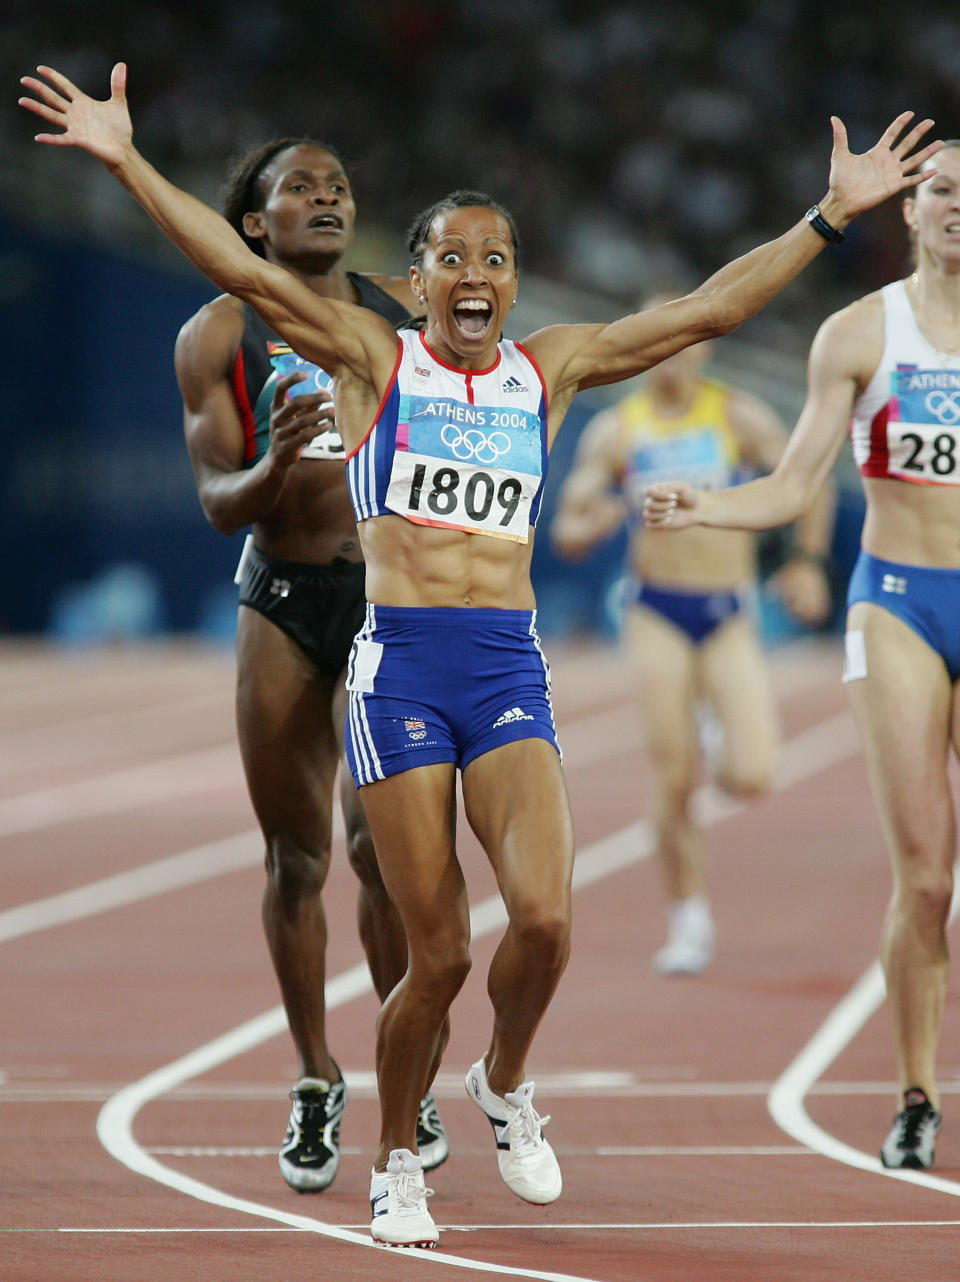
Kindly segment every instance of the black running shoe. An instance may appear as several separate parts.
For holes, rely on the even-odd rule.
[[[428,1092],[421,1101],[417,1122],[417,1143],[423,1171],[428,1171],[438,1167],[449,1157],[449,1142],[432,1093]]]
[[[904,1094],[904,1109],[895,1116],[892,1128],[880,1152],[881,1161],[884,1167],[895,1169],[930,1169],[934,1163],[934,1143],[941,1124],[941,1115],[930,1104],[926,1094],[920,1087],[911,1087]]]
[[[336,1176],[340,1162],[339,1134],[346,1103],[346,1087],[343,1080],[331,1084],[322,1079],[302,1078],[289,1094],[293,1105],[286,1133],[279,1156],[279,1165],[283,1177],[290,1187],[301,1193],[321,1191],[329,1186]]]

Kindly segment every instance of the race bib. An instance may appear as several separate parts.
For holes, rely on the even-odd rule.
[[[928,483],[954,485],[960,484],[960,370],[933,370],[901,365],[891,375],[891,396],[889,401],[887,426],[888,472],[905,480]]]
[[[542,482],[542,444],[540,416],[527,410],[505,407],[477,406],[458,401],[404,393],[400,399],[395,449],[385,506],[412,521],[490,535],[520,542],[528,541],[531,508]]]
[[[305,373],[308,377],[292,386],[288,394],[290,398],[326,390],[333,396],[333,379],[325,370],[299,356],[288,347],[270,343],[270,360],[276,372],[276,379],[295,372]],[[301,458],[328,459],[343,459],[346,453],[337,426],[330,426],[322,431],[301,450]]]

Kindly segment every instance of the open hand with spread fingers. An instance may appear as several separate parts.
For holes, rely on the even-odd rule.
[[[132,140],[132,125],[126,99],[126,65],[118,62],[111,72],[111,97],[106,100],[96,100],[81,91],[63,74],[46,65],[36,68],[42,79],[30,76],[22,77],[20,83],[37,96],[19,98],[17,103],[52,125],[61,128],[61,133],[40,133],[35,136],[36,141],[52,145],[77,147],[87,151],[109,167],[121,161]]]
[[[843,212],[843,221],[848,221],[892,196],[916,186],[936,173],[936,168],[920,169],[944,146],[941,140],[934,141],[916,151],[917,146],[934,124],[933,119],[925,119],[908,128],[915,114],[907,111],[897,116],[883,133],[875,145],[865,153],[855,154],[849,150],[846,127],[838,117],[831,117],[834,141],[829,174],[829,197],[838,203]]]

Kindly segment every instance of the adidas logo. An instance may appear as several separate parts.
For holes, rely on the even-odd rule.
[[[493,728],[498,728],[508,724],[535,719],[531,714],[526,714],[522,708],[514,707],[503,713],[493,724]]]
[[[510,376],[502,385],[503,392],[526,392],[530,389],[523,383],[516,376]]]

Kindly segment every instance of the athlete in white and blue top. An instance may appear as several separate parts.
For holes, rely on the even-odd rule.
[[[357,522],[394,512],[418,524],[491,535],[525,543],[537,520],[547,467],[546,400],[541,373],[520,344],[501,340],[493,366],[483,371],[461,370],[446,364],[432,352],[421,331],[407,330],[400,333],[397,368],[376,422],[347,460],[347,477]]]
[[[898,1169],[931,1167],[940,1122],[936,1059],[948,974],[947,926],[956,856],[956,823],[949,771],[951,752],[960,746],[960,247],[960,140],[949,141],[926,172],[928,178],[902,206],[914,248],[916,272],[859,300],[824,322],[811,349],[808,397],[782,463],[772,476],[712,494],[665,482],[649,489],[646,508],[648,523],[670,529],[694,523],[756,530],[788,522],[805,509],[831,467],[849,430],[867,501],[860,555],[849,585],[844,679],[858,724],[894,871],[894,889],[882,932],[881,949],[894,1028],[899,1081],[898,1112],[880,1155],[884,1164]]]
[[[79,146],[100,159],[202,271],[253,307],[299,355],[333,374],[338,424],[348,455],[358,454],[373,425],[394,421],[382,460],[374,449],[365,492],[354,477],[354,495],[377,509],[358,521],[373,619],[358,639],[350,680],[354,759],[363,758],[354,726],[376,750],[362,794],[383,877],[403,921],[408,944],[408,972],[383,1004],[377,1022],[377,1064],[382,1129],[371,1182],[372,1236],[393,1244],[432,1245],[439,1233],[428,1209],[415,1136],[420,1101],[438,1068],[448,1033],[447,1013],[470,968],[468,897],[451,827],[459,761],[466,816],[490,859],[509,919],[487,976],[495,1017],[489,1048],[467,1073],[467,1091],[493,1125],[500,1173],[516,1195],[535,1203],[553,1202],[563,1189],[560,1170],[533,1104],[533,1084],[526,1080],[526,1057],[569,955],[573,833],[559,753],[543,721],[549,714],[547,675],[535,640],[530,527],[542,478],[542,450],[519,450],[524,431],[537,431],[548,450],[578,389],[627,379],[693,342],[729,331],[756,311],[816,257],[833,227],[920,181],[912,172],[938,145],[920,145],[932,121],[909,127],[910,112],[896,118],[869,153],[853,156],[836,117],[828,195],[786,233],[734,261],[685,298],[606,324],[556,325],[540,331],[521,344],[530,364],[508,370],[528,389],[501,388],[481,404],[519,418],[507,424],[511,450],[501,452],[500,426],[447,415],[437,434],[411,429],[403,448],[401,406],[387,408],[392,395],[414,394],[412,376],[397,384],[398,338],[388,322],[370,311],[320,297],[290,273],[261,259],[208,207],[166,181],[135,149],[125,99],[126,67],[114,67],[109,100],[95,101],[50,67],[22,81],[32,96],[20,101],[60,133],[40,133],[37,141]],[[499,342],[518,288],[517,235],[509,213],[481,193],[459,192],[427,209],[411,229],[411,284],[426,313],[422,370],[451,370],[461,382],[450,406],[470,405],[469,391],[505,360]],[[433,688],[438,651],[456,672],[458,691]],[[378,700],[409,700],[410,715],[396,719]],[[394,741],[384,744],[385,712],[394,717]],[[403,670],[403,690],[390,685]]]
[[[547,467],[546,397],[539,369],[518,343],[500,340],[493,364],[484,370],[458,369],[437,358],[421,331],[407,330],[399,334],[397,366],[373,426],[347,460],[348,484],[358,524],[393,513],[416,525],[527,544],[537,520]],[[533,610],[423,608],[370,604],[348,666],[348,757],[355,780],[361,786],[419,766],[443,762],[465,769],[475,758],[511,741],[541,737],[557,749],[549,689],[549,670],[540,649]],[[473,671],[477,679],[464,683],[464,673]]]

